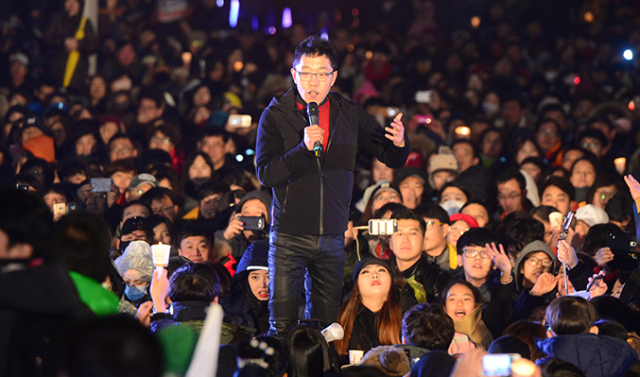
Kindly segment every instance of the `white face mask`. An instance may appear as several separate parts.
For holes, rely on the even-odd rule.
[[[450,216],[459,212],[461,208],[466,202],[454,200],[448,200],[445,202],[440,204],[440,205],[448,214]]]
[[[488,102],[486,101],[482,103],[482,108],[485,114],[488,115],[493,115],[499,111],[500,110],[499,105],[492,102]]]

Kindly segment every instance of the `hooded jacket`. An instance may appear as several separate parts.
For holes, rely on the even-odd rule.
[[[538,347],[547,355],[552,358],[557,358],[572,363],[582,370],[589,377],[612,377],[621,376],[635,364],[638,356],[631,346],[622,340],[610,337],[585,333],[582,334],[558,336],[538,341]],[[537,364],[543,364],[546,359],[540,359]]]
[[[524,263],[531,254],[539,252],[545,252],[553,262],[552,267],[552,271],[555,267],[556,263],[556,259],[551,248],[547,244],[542,241],[537,240],[530,243],[525,246],[520,253],[516,261],[514,270],[515,272],[516,289],[519,291],[523,288],[523,283],[524,275],[520,271]]]
[[[273,99],[260,118],[257,138],[256,153],[257,175],[262,184],[272,188],[273,196],[271,211],[272,219],[271,230],[292,235],[330,235],[341,234],[346,230],[351,203],[354,178],[355,158],[359,146],[390,167],[397,168],[403,165],[411,149],[406,139],[404,148],[395,147],[390,140],[385,138],[385,131],[364,109],[333,91],[327,97],[330,103],[330,132],[326,150],[320,159],[306,148],[303,140],[305,127],[309,126],[305,109],[299,111],[296,105],[296,91],[292,89],[281,96]]]

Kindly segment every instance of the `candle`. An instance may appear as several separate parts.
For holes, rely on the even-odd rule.
[[[624,173],[626,166],[626,158],[624,157],[619,157],[621,158],[616,158],[614,161],[615,167],[618,173],[622,175]]]
[[[169,259],[170,253],[170,245],[165,245],[161,244],[151,246],[152,255],[154,266],[159,267],[167,267]]]

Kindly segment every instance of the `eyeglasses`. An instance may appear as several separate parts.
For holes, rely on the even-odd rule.
[[[329,81],[327,80],[332,76],[335,71],[329,72],[323,72],[315,73],[299,71],[296,70],[302,80],[306,81],[312,79],[314,76],[321,82]]]
[[[444,223],[432,221],[428,221],[427,223],[426,221],[426,230],[430,230],[434,228],[432,227],[435,225],[444,225]]]
[[[465,247],[463,250],[463,254],[468,258],[475,258],[479,255],[481,259],[490,259],[490,257],[488,253],[483,249],[476,250],[470,249]]]
[[[170,142],[170,138],[164,137],[166,138],[158,137],[160,136],[155,136],[151,138],[152,143],[153,142],[167,144]]]
[[[528,264],[535,267],[536,266],[540,263],[545,268],[551,267],[552,263],[553,263],[551,260],[547,259],[540,259],[533,257],[529,257],[526,261]]]
[[[512,193],[508,195],[499,194],[497,198],[499,202],[500,201],[503,201],[508,200],[512,201],[518,198],[522,195],[522,192],[518,193]]]
[[[582,144],[582,147],[585,149],[593,148],[602,146],[599,144],[597,144],[593,142],[589,143],[586,142]]]
[[[137,235],[133,233],[129,233],[131,234],[123,235],[121,237],[121,241],[130,242],[140,240],[146,241],[146,235]]]

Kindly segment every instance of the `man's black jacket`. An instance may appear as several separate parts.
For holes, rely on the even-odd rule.
[[[256,161],[258,178],[266,186],[272,188],[273,193],[271,230],[294,235],[333,235],[343,233],[346,229],[352,196],[355,162],[358,146],[369,152],[390,167],[397,168],[403,165],[410,150],[408,143],[400,149],[384,136],[385,131],[363,108],[333,92],[329,93],[330,111],[330,134],[326,151],[320,160],[307,149],[303,141],[304,129],[308,124],[306,110],[297,109],[295,90],[290,90],[283,95],[273,99],[260,118],[256,149]]]

